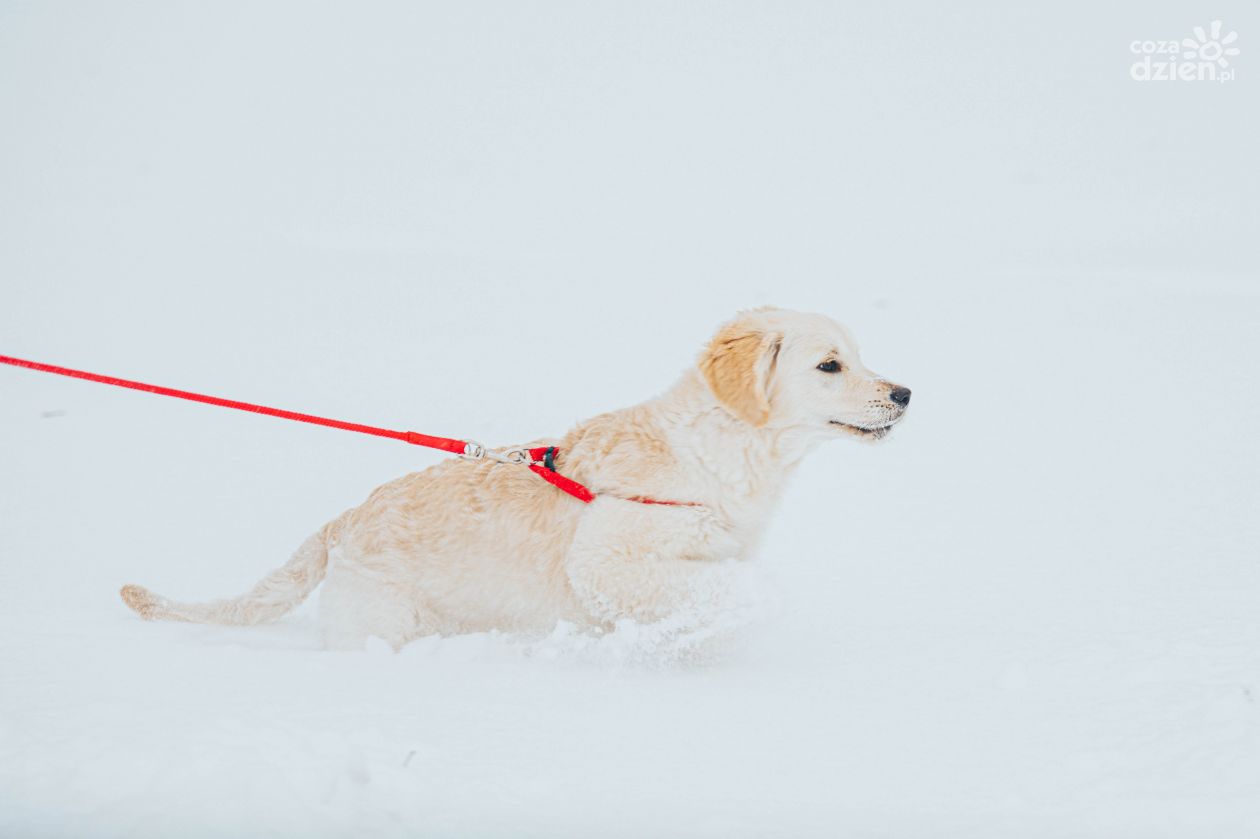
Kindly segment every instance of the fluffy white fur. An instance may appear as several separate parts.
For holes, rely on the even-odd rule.
[[[530,443],[560,446],[556,469],[591,488],[599,497],[587,505],[555,489],[521,466],[455,459],[388,483],[307,539],[288,562],[239,598],[198,604],[174,602],[133,584],[122,588],[123,600],[144,618],[252,625],[275,619],[298,605],[323,580],[319,620],[329,647],[356,648],[375,635],[397,647],[419,636],[483,631],[546,632],[563,620],[579,626],[611,626],[620,620],[660,621],[713,597],[712,571],[719,560],[748,558],[794,466],[817,444],[836,437],[881,438],[902,418],[909,393],[866,370],[848,330],[825,316],[772,309],[744,312],[722,327],[703,351],[696,366],[662,396],[636,406],[600,415],[579,425],[561,439]],[[649,505],[629,499],[640,498],[693,502],[696,506]]]

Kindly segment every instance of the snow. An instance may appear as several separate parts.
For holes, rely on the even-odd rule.
[[[716,661],[680,662],[647,627],[594,639],[561,627],[547,640],[474,635],[343,654],[318,650],[311,602],[274,626],[248,629],[141,623],[116,597],[125,581],[187,599],[237,594],[279,563],[315,528],[386,480],[440,458],[400,444],[5,368],[0,380],[0,836],[511,836],[1250,837],[1260,831],[1260,584],[1257,207],[1252,37],[1260,28],[1254,4],[1126,4],[996,8],[647,5],[374,4],[361,7],[5,4],[0,10],[0,352],[352,420],[505,443],[558,433],[582,417],[640,400],[668,386],[717,323],[739,308],[768,302],[834,314],[854,328],[870,365],[915,389],[908,422],[880,446],[837,441],[802,466],[750,574],[765,611]],[[1219,16],[1242,37],[1236,82],[1145,84],[1127,78],[1131,39],[1182,37]]]

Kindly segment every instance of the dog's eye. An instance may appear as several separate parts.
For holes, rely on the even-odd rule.
[[[834,360],[828,360],[817,365],[817,369],[823,372],[830,373],[834,373],[841,372],[842,367],[838,361]]]

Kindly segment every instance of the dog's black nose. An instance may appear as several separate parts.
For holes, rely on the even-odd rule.
[[[890,391],[889,396],[891,401],[903,407],[907,407],[911,396],[910,389],[900,386],[896,386]]]

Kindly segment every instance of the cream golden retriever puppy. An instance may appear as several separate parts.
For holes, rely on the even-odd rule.
[[[288,562],[239,598],[197,604],[176,602],[130,584],[121,590],[124,601],[144,618],[230,624],[255,624],[277,619],[300,603],[323,580],[319,623],[329,647],[357,648],[374,635],[397,647],[420,636],[484,631],[547,632],[561,620],[588,627],[610,627],[621,619],[655,622],[691,605],[702,576],[720,561],[748,557],[795,465],[820,442],[839,437],[881,439],[904,416],[911,392],[867,370],[847,329],[825,316],[767,308],[742,313],[721,327],[690,370],[664,395],[636,406],[603,414],[580,424],[559,441],[541,441],[532,445],[558,445],[555,470],[591,488],[598,496],[588,505],[556,489],[522,466],[482,460],[453,459],[388,483],[307,539]]]

